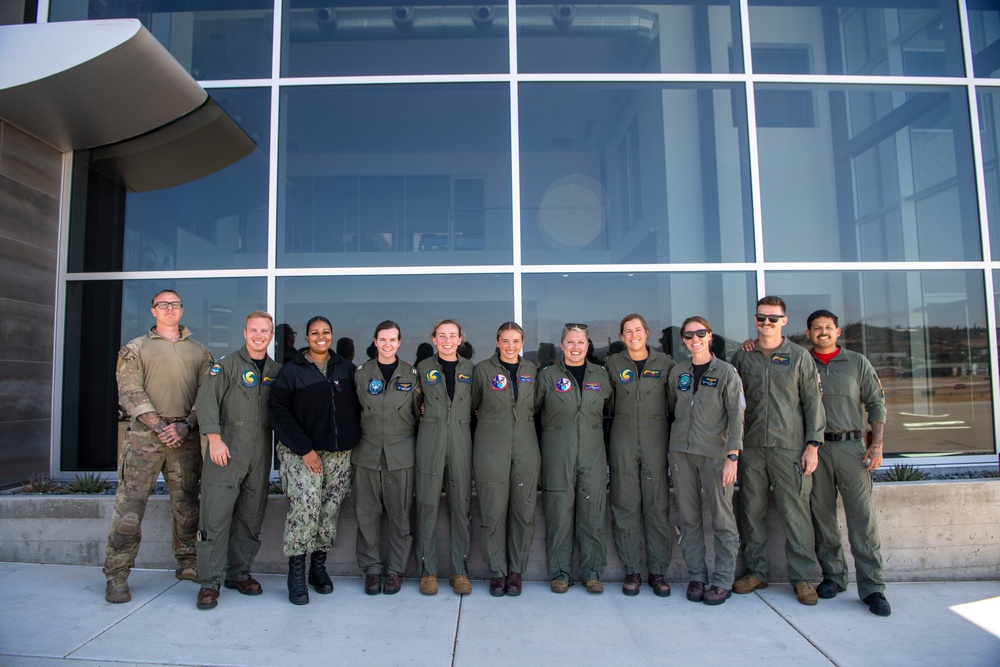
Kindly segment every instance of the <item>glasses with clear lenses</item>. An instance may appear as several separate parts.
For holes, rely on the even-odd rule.
[[[183,302],[179,301],[159,301],[154,304],[154,307],[160,310],[166,310],[169,308],[175,309],[175,310],[183,308]]]
[[[709,334],[708,330],[704,328],[696,330],[692,330],[681,332],[681,337],[687,340],[692,340],[696,336],[703,339]]]
[[[785,315],[762,314],[758,313],[755,314],[755,318],[758,323],[762,323],[766,321],[775,324],[779,322]]]

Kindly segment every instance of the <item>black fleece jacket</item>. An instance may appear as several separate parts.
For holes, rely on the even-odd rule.
[[[271,425],[279,441],[300,457],[312,450],[323,451],[342,451],[352,449],[360,440],[360,407],[354,382],[355,364],[331,351],[326,378],[302,351],[280,369],[271,391],[268,406]]]

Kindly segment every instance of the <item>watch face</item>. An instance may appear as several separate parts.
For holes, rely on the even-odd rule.
[[[730,460],[734,461],[738,461],[739,457],[738,455],[734,454],[728,454],[727,457]]]

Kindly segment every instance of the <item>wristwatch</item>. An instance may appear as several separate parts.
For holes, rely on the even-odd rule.
[[[819,441],[813,441],[815,440],[811,441],[808,441],[807,444],[812,446],[818,449],[819,448],[821,444]]]
[[[729,453],[726,458],[730,460],[735,462],[739,460],[739,454]]]

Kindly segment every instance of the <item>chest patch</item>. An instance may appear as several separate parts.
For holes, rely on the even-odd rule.
[[[385,386],[383,381],[378,379],[373,379],[369,381],[368,389],[368,393],[372,395],[376,395],[381,394],[384,390]]]
[[[470,384],[472,383],[472,379],[470,375],[458,373],[456,377],[456,381],[460,383]]]
[[[502,390],[507,387],[508,381],[506,375],[502,374],[498,374],[493,377],[491,381],[491,385],[494,390]]]
[[[262,386],[269,386],[274,384],[275,380],[276,379],[268,376],[264,376],[261,381]]]
[[[564,377],[558,379],[555,383],[555,387],[556,391],[560,393],[564,393],[572,389],[572,383],[570,379]]]
[[[529,375],[519,375],[518,377],[518,381],[522,383],[532,383],[533,381],[533,376]]]
[[[402,391],[407,392],[412,390],[413,384],[414,383],[410,383],[396,382],[396,391]]]
[[[257,373],[251,370],[248,370],[243,373],[241,378],[242,384],[245,387],[251,388],[257,386]]]
[[[782,365],[786,366],[790,364],[790,355],[783,353],[774,353],[771,358],[771,365]]]
[[[714,387],[718,386],[719,380],[718,378],[703,376],[700,383],[703,386]]]
[[[644,369],[641,377],[648,378],[659,378],[661,374],[661,370],[648,369]]]
[[[442,377],[441,372],[435,369],[433,369],[428,371],[425,375],[425,380],[428,385],[433,385],[437,384],[441,381]]]
[[[632,382],[634,378],[632,370],[627,368],[622,370],[619,374],[619,378],[620,384],[624,385]]]
[[[600,383],[590,382],[585,382],[583,386],[584,390],[591,391],[600,391],[601,387]]]
[[[677,389],[680,391],[687,391],[691,388],[693,379],[691,374],[687,373],[682,373],[684,374],[679,375],[677,383]]]

